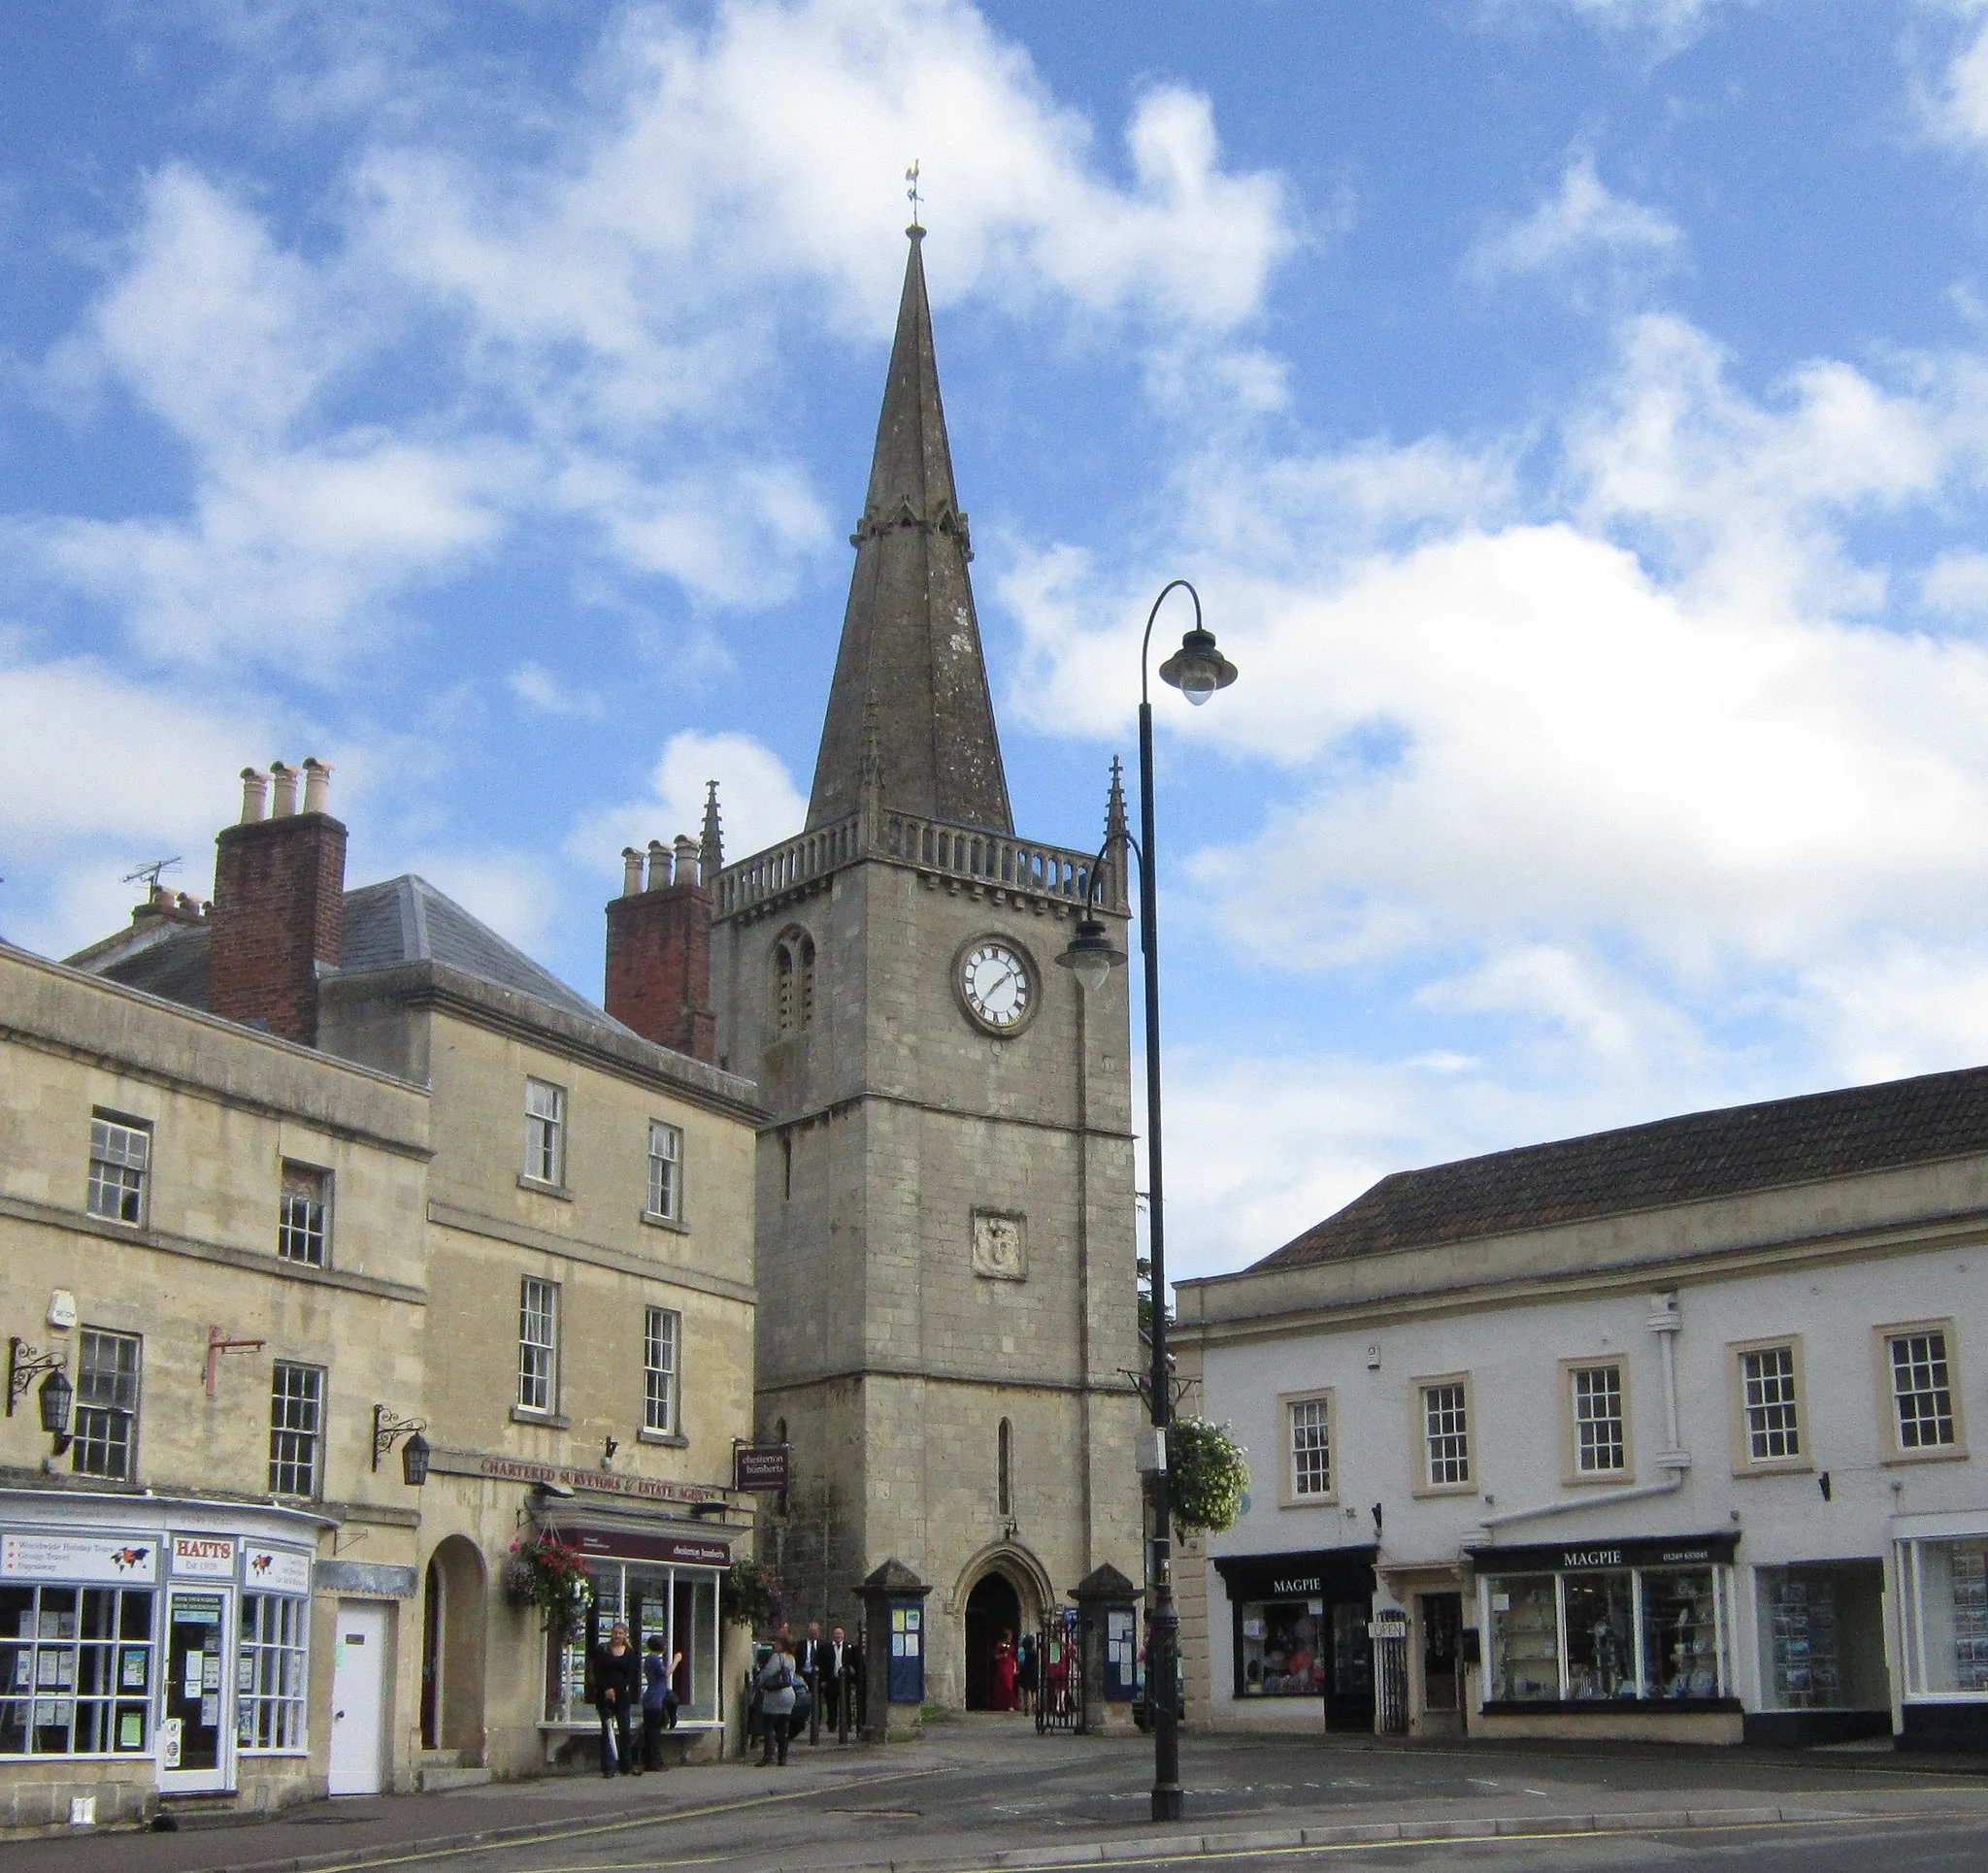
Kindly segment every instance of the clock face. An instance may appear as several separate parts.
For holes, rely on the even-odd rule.
[[[1032,1011],[1036,989],[1031,967],[1017,949],[997,939],[987,939],[969,945],[958,964],[960,992],[970,1013],[981,1024],[996,1034],[1016,1033]]]

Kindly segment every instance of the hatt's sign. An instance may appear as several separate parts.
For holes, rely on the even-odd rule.
[[[790,1485],[790,1446],[785,1444],[758,1445],[740,1444],[734,1447],[734,1490],[741,1493],[785,1491]]]

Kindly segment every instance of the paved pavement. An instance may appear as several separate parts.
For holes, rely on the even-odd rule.
[[[1039,1738],[1025,1722],[988,1717],[936,1726],[922,1743],[880,1750],[797,1745],[784,1771],[730,1761],[638,1779],[558,1778],[427,1796],[350,1798],[309,1805],[267,1823],[172,1834],[109,1833],[0,1844],[0,1873],[215,1873],[219,1870],[426,1866],[457,1873],[623,1873],[669,1864],[756,1869],[891,1867],[934,1873],[1217,1860],[1224,1871],[1318,1859],[1366,1865],[1654,1868],[1708,1853],[1819,1873],[1837,1864],[1863,1873],[1880,1855],[1888,1869],[1988,1864],[1988,1763],[1951,1763],[1860,1752],[1785,1753],[1533,1744],[1404,1745],[1364,1738],[1183,1738],[1186,1821],[1164,1829],[1149,1822],[1150,1745],[1143,1738]]]

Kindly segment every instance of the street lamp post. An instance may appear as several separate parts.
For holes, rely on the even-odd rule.
[[[1146,1703],[1154,1733],[1155,1766],[1150,1814],[1156,1822],[1180,1819],[1184,1807],[1179,1776],[1177,1685],[1177,1620],[1171,1576],[1171,1514],[1165,1436],[1172,1415],[1165,1292],[1164,1197],[1152,737],[1152,718],[1147,680],[1150,640],[1159,609],[1174,589],[1186,590],[1195,607],[1195,623],[1175,654],[1161,666],[1160,675],[1197,706],[1236,679],[1236,668],[1218,653],[1213,635],[1203,627],[1198,592],[1186,579],[1175,579],[1155,599],[1142,642],[1139,721],[1141,833],[1137,843],[1121,833],[1140,860],[1147,1111],[1149,1249],[1151,1299],[1149,1407],[1155,1447],[1144,1473],[1150,1529],[1146,1575],[1153,1591],[1147,1648]],[[1110,838],[1091,870],[1084,913],[1071,945],[1056,960],[1073,970],[1085,991],[1101,986],[1111,969],[1126,961],[1093,912]]]

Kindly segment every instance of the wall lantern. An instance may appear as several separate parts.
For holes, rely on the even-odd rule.
[[[410,1487],[421,1487],[427,1479],[430,1465],[431,1446],[422,1434],[425,1427],[423,1421],[396,1419],[384,1406],[375,1404],[372,1470],[379,1471],[381,1458],[402,1438],[407,1438],[401,1452],[404,1482]]]
[[[54,1455],[61,1456],[71,1443],[70,1429],[74,1388],[59,1364],[48,1372],[39,1389],[40,1421],[43,1430],[54,1439]]]

